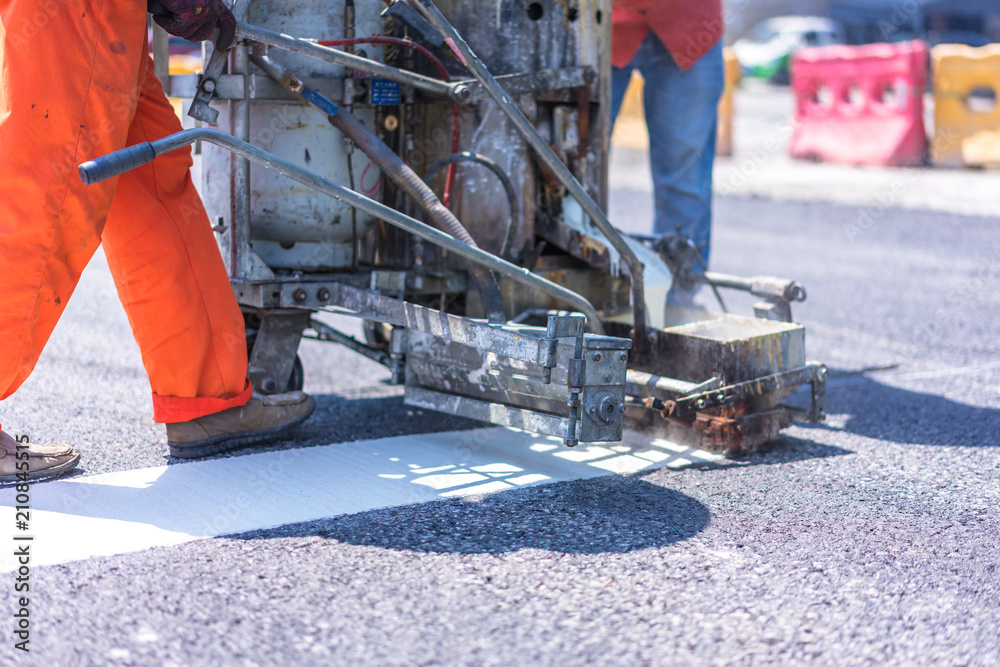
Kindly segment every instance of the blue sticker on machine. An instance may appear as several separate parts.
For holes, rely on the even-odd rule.
[[[376,105],[398,105],[400,102],[400,84],[394,81],[379,79],[373,79],[370,81],[371,99],[371,104]]]

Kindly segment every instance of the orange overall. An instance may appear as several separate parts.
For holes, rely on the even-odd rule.
[[[83,185],[75,169],[80,163],[120,148],[180,131],[181,126],[152,70],[146,38],[146,2],[142,0],[0,0],[0,400],[11,396],[29,375],[93,253],[102,243],[119,294],[140,349],[153,394],[153,419],[165,423],[185,421],[247,403],[250,396],[243,320],[204,209],[190,177],[190,149],[179,150],[114,179],[90,186]]]

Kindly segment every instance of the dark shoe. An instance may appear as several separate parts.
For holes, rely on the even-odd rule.
[[[300,390],[281,394],[265,395],[254,393],[246,405],[232,408],[186,422],[166,424],[170,455],[181,458],[198,458],[273,439],[306,420],[312,413],[315,407],[315,400]]]
[[[80,461],[80,453],[66,445],[48,445],[31,444],[16,452],[7,450],[6,446],[0,446],[0,483],[11,483],[28,480],[35,480],[62,475],[74,469]]]

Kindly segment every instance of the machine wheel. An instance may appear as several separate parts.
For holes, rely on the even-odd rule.
[[[296,355],[292,371],[286,391],[299,391],[303,389],[304,383],[304,368],[300,356]]]

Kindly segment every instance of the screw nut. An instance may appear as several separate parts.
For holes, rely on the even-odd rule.
[[[599,362],[602,358],[600,353],[596,352],[593,355],[593,359],[595,362]]]
[[[317,298],[321,301],[326,301],[331,297],[329,290],[324,288],[319,290],[317,294]]]
[[[296,302],[303,302],[308,298],[306,293],[303,289],[299,289],[294,292],[293,297]]]

